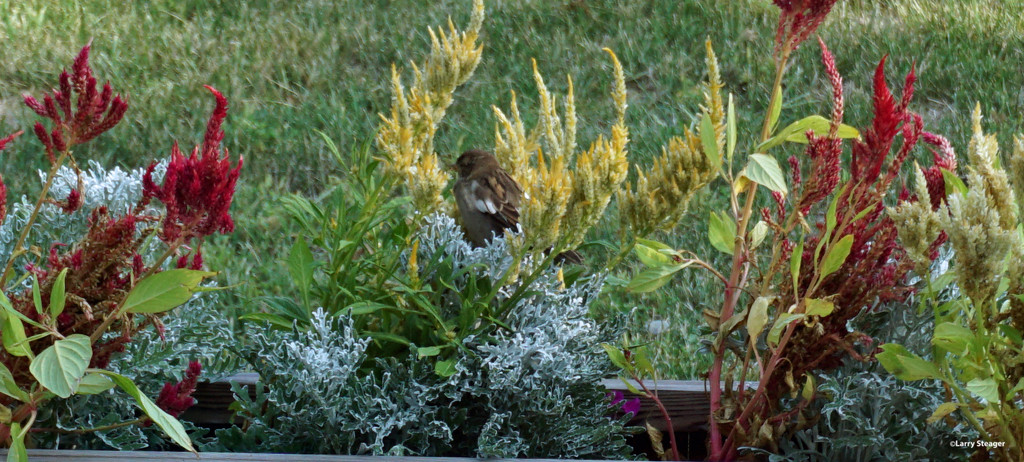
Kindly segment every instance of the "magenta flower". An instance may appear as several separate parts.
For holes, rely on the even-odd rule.
[[[162,186],[157,186],[151,178],[157,164],[151,164],[143,179],[145,199],[156,198],[165,204],[166,211],[161,238],[168,243],[207,236],[216,232],[229,233],[235,228],[229,211],[243,159],[239,157],[238,163],[233,169],[226,149],[222,150],[220,144],[224,136],[221,126],[227,114],[227,99],[213,87],[205,86],[216,97],[216,107],[209,120],[202,146],[196,146],[189,157],[184,156],[175,141]]]
[[[616,391],[607,393],[607,397],[611,400],[610,406],[614,407],[618,407],[625,413],[631,413],[635,415],[639,413],[641,402],[639,397],[628,400],[626,400],[622,391],[616,390]]]

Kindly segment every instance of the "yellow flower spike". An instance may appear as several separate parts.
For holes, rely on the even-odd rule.
[[[721,94],[721,90],[724,86],[721,80],[719,65],[716,55],[713,49],[711,40],[708,38],[705,43],[706,53],[706,63],[708,71],[708,80],[704,85],[704,92],[705,104],[702,108],[709,114],[714,130],[719,153],[725,152],[725,110]]]
[[[979,103],[972,114],[972,122],[973,134],[968,146],[969,172],[976,172],[981,185],[970,184],[972,189],[982,185],[987,199],[987,207],[994,209],[998,212],[1000,226],[1005,230],[1015,230],[1017,226],[1017,213],[1014,194],[1005,171],[997,167],[998,152],[999,148],[996,136],[983,133],[981,125],[982,118]]]
[[[621,65],[614,52],[608,48],[601,49],[611,56],[613,62],[614,76],[614,85],[612,93],[613,100],[616,104],[617,120],[617,125],[625,126],[625,113],[628,106],[626,89],[624,79],[624,73]]]
[[[1018,213],[1018,217],[1024,217],[1024,136],[1018,134],[1014,139],[1014,146],[1013,153],[1010,159],[1011,183],[1014,189],[1016,197],[1020,203]]]
[[[407,270],[412,287],[417,288],[419,287],[418,263],[417,261],[418,249],[420,242],[417,238],[412,244]]]
[[[443,203],[441,194],[450,178],[440,167],[441,163],[434,151],[434,136],[438,126],[452,102],[455,89],[468,80],[479,63],[483,47],[476,44],[484,15],[483,0],[475,0],[469,27],[465,32],[457,30],[449,17],[447,32],[440,28],[436,31],[428,27],[431,49],[426,60],[419,65],[412,63],[413,85],[406,90],[403,86],[397,69],[392,65],[392,104],[390,116],[381,115],[382,120],[376,140],[378,148],[385,153],[385,174],[401,179],[411,196],[417,213],[426,215],[441,209]]]

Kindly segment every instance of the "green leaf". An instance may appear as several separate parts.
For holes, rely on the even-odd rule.
[[[12,440],[7,456],[7,462],[29,462],[26,446],[24,440],[26,432],[24,432],[20,423],[16,422],[12,422],[10,426],[10,432]]]
[[[782,89],[780,84],[774,88],[770,107],[769,108],[769,117],[768,124],[770,129],[770,133],[774,133],[777,126],[782,106]]]
[[[32,276],[32,288],[33,302],[37,313],[42,314],[44,313],[41,298],[41,292],[38,283],[38,278],[34,273]]]
[[[606,343],[602,343],[601,345],[607,353],[610,360],[614,365],[624,370],[628,369],[629,365],[621,349],[610,344]]]
[[[823,116],[817,115],[812,115],[792,123],[784,128],[775,136],[769,139],[757,146],[756,150],[763,152],[782,144],[786,141],[805,144],[809,142],[806,133],[809,129],[818,137],[827,136],[831,128],[831,121]],[[842,139],[855,138],[859,137],[860,133],[856,128],[844,124],[840,124],[837,131],[837,137]]]
[[[722,252],[731,255],[734,253],[736,223],[724,212],[720,214],[711,210],[710,215],[708,233],[709,240],[713,247]]]
[[[419,358],[430,357],[439,355],[441,352],[441,348],[438,346],[431,346],[427,347],[417,347],[417,354]]]
[[[64,339],[55,341],[54,344],[44,350],[32,360],[29,366],[29,370],[42,386],[62,398],[67,398],[75,393],[92,357],[92,350],[90,338],[81,334],[73,334]]]
[[[792,322],[805,318],[805,313],[782,313],[773,325],[768,335],[767,340],[773,346],[778,344],[783,330]]]
[[[1019,330],[1012,326],[1008,324],[999,324],[999,328],[1002,333],[1010,340],[1017,345],[1024,345],[1024,338]]]
[[[774,157],[763,154],[750,154],[749,161],[744,171],[744,175],[751,180],[764,186],[773,191],[784,194],[788,193],[786,182],[780,166]]]
[[[709,114],[704,112],[699,128],[699,133],[703,150],[713,168],[717,170],[721,164],[721,154],[718,147],[715,130]]]
[[[942,378],[938,369],[933,363],[926,361],[909,351],[901,345],[889,343],[881,346],[883,352],[876,355],[876,357],[885,369],[901,380],[908,381],[913,381],[927,379]]]
[[[79,384],[76,394],[81,395],[88,395],[97,394],[108,390],[114,387],[115,385],[112,381],[102,374],[95,372],[90,372],[83,377]]]
[[[750,309],[746,326],[751,342],[756,342],[757,337],[760,335],[768,321],[768,309],[775,297],[760,296],[755,300]]]
[[[313,256],[309,247],[304,238],[300,236],[290,250],[287,265],[293,280],[301,293],[304,304],[307,310],[309,310],[309,294],[313,284],[313,271],[314,263]]]
[[[1000,403],[998,387],[995,379],[991,378],[984,379],[976,378],[966,384],[967,389],[976,395],[984,399],[986,402],[995,404]]]
[[[800,272],[804,247],[804,241],[802,236],[799,244],[792,251],[790,259],[790,272],[791,274],[793,287],[798,287],[798,277]]]
[[[650,377],[654,376],[655,372],[654,367],[649,357],[648,351],[646,347],[640,347],[633,350],[633,355],[632,357],[638,371],[643,375]]]
[[[454,358],[446,360],[438,361],[435,365],[435,373],[439,376],[445,378],[449,377],[457,372],[456,367],[456,360]]]
[[[632,279],[627,286],[627,290],[634,293],[642,293],[654,291],[661,287],[670,281],[675,273],[691,265],[693,262],[686,262],[676,265],[666,265],[643,270]]]
[[[956,403],[948,402],[940,404],[926,420],[926,424],[932,424],[940,420],[948,415],[957,409],[958,405]]]
[[[854,235],[850,234],[843,237],[833,246],[829,250],[822,264],[821,271],[821,280],[840,269],[851,251],[854,239]]]
[[[932,344],[949,352],[960,356],[964,355],[967,351],[970,341],[974,336],[974,332],[963,326],[949,322],[943,322],[935,327],[932,340]]]
[[[640,260],[645,266],[652,267],[662,266],[671,262],[672,258],[656,249],[647,246],[641,243],[637,243],[634,247],[634,250]]]
[[[759,221],[752,229],[750,233],[751,241],[750,248],[755,249],[761,244],[767,235],[769,228],[767,224],[763,221]]]
[[[955,173],[945,169],[940,169],[944,180],[946,194],[950,195],[954,193],[958,193],[964,196],[968,193],[968,188],[961,178],[958,177]]]
[[[158,407],[151,399],[144,395],[130,379],[119,374],[105,370],[95,369],[91,371],[106,375],[119,387],[135,399],[137,404],[143,412],[177,444],[190,452],[196,453],[189,437],[181,423],[175,418]]]
[[[68,268],[64,268],[59,274],[56,279],[50,293],[49,308],[50,316],[54,319],[62,313],[65,307],[66,300],[65,285],[65,280]]]
[[[624,377],[619,377],[625,385],[628,391],[636,395],[643,395],[644,393],[639,390],[631,381]]]
[[[153,274],[141,280],[129,293],[123,303],[123,309],[129,313],[158,313],[170,310],[188,301],[198,285],[204,279],[215,275],[217,273],[185,269],[174,269]]]
[[[804,298],[805,308],[805,316],[829,316],[834,310],[834,304],[831,302],[826,300],[809,298]]]
[[[0,393],[23,402],[27,402],[31,399],[28,393],[20,389],[14,379],[12,374],[6,366],[0,363]]]
[[[807,401],[812,401],[815,395],[816,387],[814,376],[810,374],[807,374],[805,383],[803,387],[801,395]]]
[[[735,110],[733,98],[733,94],[730,92],[728,101],[727,124],[727,160],[731,163],[734,154],[737,138],[737,127]]]
[[[0,323],[0,337],[5,348],[11,355],[22,357],[27,356],[31,357],[32,353],[30,348],[26,341],[27,339],[24,326],[20,318],[4,310],[3,319]]]
[[[258,312],[256,313],[251,313],[239,316],[239,319],[245,321],[258,321],[267,322],[275,326],[280,327],[285,329],[289,329],[293,327],[293,322],[285,317],[280,315],[269,313]]]

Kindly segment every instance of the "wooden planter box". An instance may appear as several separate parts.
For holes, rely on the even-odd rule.
[[[668,410],[674,432],[683,458],[691,460],[703,460],[706,456],[707,421],[710,410],[710,398],[704,381],[661,380],[657,382],[656,390],[659,397]],[[216,381],[199,383],[194,394],[197,404],[184,413],[181,418],[209,428],[222,428],[232,425],[233,413],[227,408],[234,400],[230,387],[231,380],[243,385],[256,385],[258,374],[239,374]],[[669,429],[660,411],[652,400],[641,397],[641,409],[630,421],[630,425],[643,426],[646,421],[663,432]],[[650,458],[655,459],[646,432],[631,437],[630,442],[638,453],[647,453]],[[601,382],[610,391],[622,391],[629,400],[633,396],[620,379],[607,379]],[[265,459],[260,455],[249,457],[241,457],[237,454],[226,454],[236,458],[202,460],[213,460],[278,461],[295,459]],[[345,461],[370,460],[364,457],[336,458],[306,458],[314,456],[302,456],[302,460],[319,461]],[[165,453],[170,457],[188,457],[194,461],[194,455],[175,453]],[[429,459],[444,462],[464,459]],[[669,438],[666,434],[664,441],[667,450]],[[655,391],[654,383],[647,383],[648,387]],[[175,461],[187,459],[151,459]],[[417,458],[401,458],[401,460],[413,461]],[[144,452],[145,457],[156,453]],[[382,458],[373,458],[376,462]]]
[[[225,453],[201,453],[197,456],[187,452],[105,451],[49,450],[28,450],[29,460],[33,462],[66,462],[70,460],[77,462],[123,462],[134,461],[175,462],[293,462],[297,461],[306,462],[478,462],[485,459],[461,458],[398,457],[376,456],[338,456],[316,455],[275,454]],[[551,462],[564,462],[564,460],[548,459],[486,459],[486,462],[516,461]],[[0,451],[0,457],[6,457],[6,449]]]

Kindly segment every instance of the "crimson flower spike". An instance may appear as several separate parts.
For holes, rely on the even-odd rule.
[[[52,128],[48,129],[38,121],[34,127],[34,132],[45,148],[50,163],[56,163],[56,153],[64,152],[75,145],[87,142],[112,128],[121,121],[127,109],[127,103],[118,95],[114,95],[109,82],[105,83],[101,90],[97,90],[97,81],[88,62],[88,57],[91,45],[87,44],[74,60],[70,75],[65,69],[59,77],[59,88],[54,90],[49,94],[44,93],[42,102],[30,95],[24,95],[24,101],[27,106],[39,115],[51,121]],[[72,95],[78,95],[74,102]]]
[[[213,87],[206,86],[216,100],[216,105],[207,125],[206,132],[201,146],[196,146],[188,158],[183,155],[177,143],[174,143],[162,186],[157,186],[151,178],[157,164],[151,164],[143,177],[143,192],[145,201],[156,197],[167,207],[161,237],[167,243],[205,237],[216,232],[227,233],[233,230],[234,225],[229,211],[243,159],[240,155],[237,165],[232,168],[227,151],[220,146],[224,136],[222,124],[227,114],[227,99]]]
[[[787,49],[791,52],[796,50],[798,46],[810,36],[824,20],[833,7],[837,0],[774,0],[773,3],[780,8],[781,13],[775,39],[776,43],[775,56],[779,57],[783,49]]]

